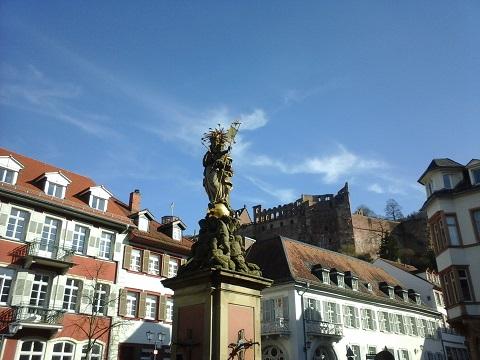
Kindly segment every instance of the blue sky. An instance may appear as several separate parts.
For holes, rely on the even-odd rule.
[[[0,146],[91,177],[125,202],[133,189],[140,188],[144,205],[158,217],[170,213],[170,202],[175,201],[175,211],[193,232],[206,207],[207,198],[202,187],[202,133],[217,123],[227,124],[236,119],[243,122],[234,151],[235,174],[232,201],[235,208],[260,204],[268,208],[297,199],[302,194],[334,193],[348,180],[350,187],[352,209],[363,203],[382,214],[387,199],[396,198],[406,214],[418,209],[425,199],[424,190],[415,182],[433,157],[449,157],[462,163],[479,156],[480,102],[480,3],[476,1],[316,1],[294,2],[270,1],[141,1],[137,2],[115,1],[5,1],[0,2]]]

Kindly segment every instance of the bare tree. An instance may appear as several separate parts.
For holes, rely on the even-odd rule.
[[[401,207],[397,202],[397,201],[393,199],[390,199],[386,201],[385,214],[386,218],[395,221],[397,221],[404,218],[404,216],[402,212],[401,211]]]
[[[79,317],[80,319],[71,325],[75,330],[74,331],[84,334],[87,339],[87,343],[82,350],[82,359],[90,360],[95,347],[101,339],[104,336],[114,329],[127,325],[129,321],[114,317],[115,312],[120,299],[120,293],[117,294],[116,290],[109,284],[104,281],[105,265],[103,262],[92,268],[84,268],[88,278],[84,283],[81,293],[80,313],[86,314]]]

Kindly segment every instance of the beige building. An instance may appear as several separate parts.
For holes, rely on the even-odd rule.
[[[429,226],[445,298],[449,323],[458,331],[466,336],[472,360],[480,360],[480,160],[472,159],[466,166],[449,159],[434,159],[418,180],[426,188],[427,198],[423,208],[427,213]]]

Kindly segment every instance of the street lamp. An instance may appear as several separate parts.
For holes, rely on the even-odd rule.
[[[151,342],[153,339],[154,341],[154,345],[153,360],[156,360],[156,357],[158,353],[157,346],[157,341],[159,342],[162,347],[164,339],[165,334],[162,332],[160,332],[155,335],[157,335],[154,339],[155,334],[154,332],[148,331],[146,332],[146,336],[149,342]]]

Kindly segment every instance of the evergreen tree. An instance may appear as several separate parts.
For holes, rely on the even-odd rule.
[[[381,241],[378,255],[382,258],[395,261],[398,259],[399,255],[399,250],[396,239],[395,238],[391,233],[387,231],[382,237]]]

